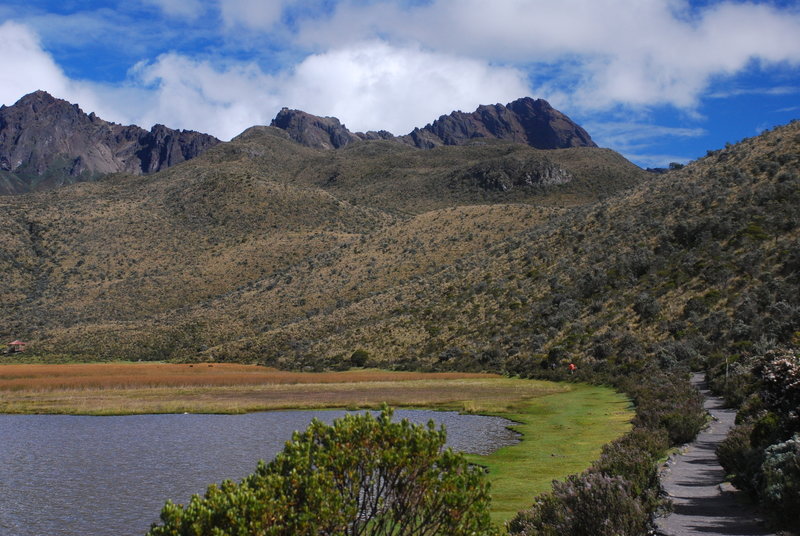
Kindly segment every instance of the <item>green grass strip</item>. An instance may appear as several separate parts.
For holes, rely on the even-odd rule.
[[[497,415],[518,422],[512,429],[522,434],[522,441],[517,444],[502,448],[487,456],[470,456],[470,461],[488,467],[492,489],[492,515],[495,522],[501,524],[511,519],[519,511],[530,507],[534,496],[550,489],[552,481],[584,470],[599,457],[603,446],[627,432],[634,414],[629,399],[609,388],[585,385],[571,385],[569,391],[532,399],[518,405],[508,412],[497,413]]]

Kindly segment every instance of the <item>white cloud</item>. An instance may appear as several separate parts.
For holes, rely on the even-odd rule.
[[[312,112],[333,115],[347,122],[349,128],[357,130],[385,129],[397,134],[404,134],[454,109],[473,110],[480,104],[500,102],[505,103],[530,93],[523,72],[511,68],[492,66],[483,61],[445,54],[424,51],[416,47],[400,48],[374,41],[311,56],[298,65],[289,80],[288,105]]]
[[[397,134],[404,134],[454,109],[472,110],[482,103],[507,102],[529,93],[524,74],[516,69],[493,66],[484,61],[424,51],[417,47],[396,47],[377,41],[356,44],[344,48],[310,56],[292,68],[276,74],[269,74],[253,63],[232,62],[222,65],[173,53],[165,54],[150,62],[142,61],[131,69],[129,79],[117,86],[69,79],[44,49],[31,28],[7,21],[0,28],[0,55],[6,59],[0,77],[0,102],[10,105],[27,93],[40,89],[80,105],[87,112],[93,111],[105,119],[122,123],[136,123],[148,129],[154,123],[210,133],[227,140],[254,124],[268,124],[283,105],[322,115],[336,116],[352,130],[389,130]]]
[[[0,26],[0,55],[3,59],[2,66],[0,70],[0,103],[8,105],[13,104],[22,96],[39,89],[43,89],[58,95],[62,95],[68,93],[70,82],[50,55],[43,51],[37,35],[26,26],[8,20]]]
[[[491,66],[481,61],[422,51],[417,48],[397,48],[378,42],[369,42],[308,57],[292,70],[276,75],[267,74],[253,64],[237,64],[221,67],[173,54],[162,55],[155,62],[138,64],[133,74],[140,83],[150,86],[154,94],[154,105],[142,119],[148,124],[157,120],[174,127],[202,130],[227,140],[253,124],[268,124],[282,106],[301,109],[310,113],[337,117],[352,130],[389,130],[397,134],[404,134],[456,108],[472,111],[478,104],[500,101],[504,103],[529,93],[523,74],[515,69]]]
[[[588,110],[609,108],[620,104],[633,107],[667,104],[682,108],[694,108],[713,77],[731,75],[757,64],[785,63],[800,66],[800,10],[758,3],[723,1],[693,11],[688,0],[564,0],[557,2],[546,0],[439,0],[405,9],[398,0],[379,0],[368,4],[355,0],[344,0],[330,18],[304,21],[298,38],[309,46],[342,46],[352,40],[364,40],[379,34],[394,42],[416,41],[436,50],[548,68],[548,80],[537,83],[544,97],[567,97],[572,105]]]
[[[250,64],[238,64],[225,67],[216,67],[206,61],[198,61],[175,54],[167,54],[159,57],[155,62],[139,64],[132,70],[133,82],[145,85],[149,89],[151,106],[139,119],[140,124],[162,123],[173,128],[191,129],[212,134],[223,139],[229,139],[251,125],[268,123],[270,118],[279,107],[279,103],[274,94],[277,83],[276,79],[263,73],[257,66]]]
[[[709,134],[705,129],[694,127],[672,127],[643,122],[608,121],[604,122],[589,122],[583,126],[591,133],[595,142],[604,147],[612,147],[630,160],[643,167],[666,167],[671,162],[685,163],[692,158],[671,154],[656,154],[647,152],[656,144],[662,145],[671,138],[697,138]]]
[[[700,137],[707,134],[706,129],[694,127],[670,127],[648,123],[626,122],[589,122],[586,126],[591,129],[593,138],[606,140],[607,144],[617,146],[624,144],[631,146],[638,143],[651,141],[655,139],[674,138]]]
[[[94,112],[104,119],[124,123],[130,123],[132,116],[126,112],[135,107],[130,104],[137,102],[142,95],[137,89],[128,87],[117,87],[70,79],[43,48],[36,33],[27,26],[11,21],[7,21],[0,26],[0,55],[3,59],[3,67],[0,71],[0,104],[12,105],[23,96],[37,90],[44,90],[56,97],[80,104],[81,108],[87,112]]]
[[[774,86],[776,87],[734,88],[717,91],[708,95],[709,98],[724,99],[732,97],[747,95],[780,96],[795,94],[800,92],[800,87],[792,86]]]

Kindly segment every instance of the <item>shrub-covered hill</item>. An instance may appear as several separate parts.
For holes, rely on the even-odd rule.
[[[196,159],[145,178],[121,175],[99,182],[0,200],[0,291],[4,306],[0,312],[0,336],[32,340],[32,352],[44,356],[67,355],[74,359],[154,359],[195,357],[200,350],[269,331],[300,319],[321,315],[392,287],[409,278],[427,276],[465,256],[548,217],[559,209],[538,207],[589,203],[646,179],[646,174],[612,151],[590,148],[544,151],[505,142],[424,151],[390,142],[362,142],[334,152],[300,146],[277,128],[254,127],[230,143],[219,145]]]
[[[377,362],[456,368],[468,367],[513,370],[534,363],[557,363],[566,358],[585,364],[622,366],[635,371],[651,358],[665,363],[721,353],[738,353],[766,341],[790,343],[800,329],[800,226],[800,171],[800,124],[794,123],[718,151],[682,169],[658,177],[603,201],[559,211],[542,220],[542,212],[528,224],[517,215],[519,224],[472,251],[357,300],[345,300],[340,306],[241,340],[211,348],[207,354],[219,359],[251,358],[284,364],[322,365],[338,361],[340,355],[362,347]],[[281,295],[281,282],[253,289],[258,301],[271,301]],[[345,270],[335,288],[367,280],[369,275]],[[415,252],[442,249],[432,234],[420,237]],[[458,234],[459,243],[474,240],[469,231]],[[301,270],[292,274],[293,282],[311,276]],[[376,270],[381,259],[370,257]]]

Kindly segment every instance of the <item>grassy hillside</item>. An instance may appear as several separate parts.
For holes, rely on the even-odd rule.
[[[118,176],[98,183],[81,184],[51,192],[0,200],[0,224],[5,229],[1,269],[5,307],[0,325],[5,337],[31,339],[36,354],[74,359],[185,359],[234,340],[256,337],[302,319],[323,316],[417,278],[426,277],[472,253],[557,214],[559,209],[548,206],[591,202],[640,181],[646,174],[614,153],[593,148],[545,152],[505,143],[422,151],[387,141],[354,144],[341,151],[321,151],[299,146],[278,129],[255,126],[230,143],[220,145],[199,158],[149,177]],[[489,160],[512,187],[502,192],[470,183],[476,165]],[[565,181],[560,184],[515,184],[518,175],[552,169]]]
[[[310,362],[362,347],[383,364],[409,361],[435,367],[466,367],[514,370],[522,364],[557,362],[568,357],[585,363],[641,368],[650,356],[663,361],[686,361],[699,356],[751,348],[763,339],[789,343],[800,325],[797,285],[798,217],[798,124],[793,124],[714,153],[684,169],[656,177],[628,192],[597,203],[549,213],[532,206],[519,207],[515,225],[491,235],[491,239],[456,259],[445,259],[420,277],[398,278],[394,286],[357,301],[348,301],[331,312],[290,323],[260,335],[209,350],[214,356],[229,358],[250,354],[254,358]],[[416,252],[442,250],[434,232],[420,236]],[[458,243],[470,240],[471,229],[465,227]],[[461,217],[461,212],[445,211],[443,216]]]

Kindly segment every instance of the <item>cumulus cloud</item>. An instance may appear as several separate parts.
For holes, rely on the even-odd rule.
[[[275,73],[267,73],[255,63],[231,62],[223,63],[196,59],[175,53],[164,54],[152,61],[141,61],[130,70],[128,80],[115,85],[69,79],[42,46],[36,34],[26,26],[7,21],[0,28],[0,53],[6,60],[0,79],[0,102],[11,105],[24,94],[40,89],[81,105],[86,112],[93,111],[105,119],[122,123],[136,123],[146,128],[158,122],[172,127],[199,130],[228,140],[254,124],[268,124],[283,105],[317,114],[335,116],[354,130],[386,129],[398,134],[404,134],[454,109],[471,110],[483,103],[508,102],[529,93],[525,75],[517,69],[492,65],[485,61],[426,51],[414,46],[398,47],[375,40],[309,56],[291,68]]]
[[[552,98],[569,99],[570,105],[588,109],[603,109],[622,104],[631,107],[668,104],[683,108],[694,108],[714,77],[732,75],[758,64],[786,63],[800,65],[800,12],[795,8],[780,8],[761,3],[723,1],[695,10],[687,0],[564,0],[556,3],[545,0],[435,0],[407,9],[397,0],[381,0],[367,4],[354,0],[343,0],[329,18],[305,20],[298,38],[306,44],[325,47],[381,35],[400,42],[410,39],[437,50],[547,68],[548,78],[538,82],[539,91]]]
[[[227,140],[253,124],[268,124],[283,105],[312,113],[337,117],[352,130],[369,130],[386,129],[398,134],[404,134],[456,108],[471,110],[483,103],[500,101],[504,103],[529,93],[523,73],[512,68],[492,66],[482,61],[423,51],[418,48],[398,48],[379,42],[369,42],[310,56],[291,70],[277,74],[267,74],[254,64],[216,66],[207,61],[198,61],[175,54],[162,55],[155,62],[138,64],[133,73],[139,82],[152,87],[155,103],[144,119],[148,123],[158,118],[174,126],[205,131]]]
[[[135,102],[142,96],[140,91],[135,88],[120,86],[112,86],[70,79],[43,48],[37,34],[27,26],[11,21],[7,21],[0,26],[0,55],[3,59],[3,68],[0,72],[0,104],[12,105],[23,96],[37,90],[44,90],[56,97],[80,104],[86,112],[93,111],[105,119],[123,123],[132,122],[131,102]]]
[[[28,27],[8,20],[0,26],[0,55],[3,59],[3,67],[0,71],[0,102],[7,105],[12,104],[22,96],[39,89],[44,89],[60,95],[68,93],[70,82],[63,72],[50,55],[43,51],[37,35]]]
[[[287,94],[289,105],[320,113],[328,113],[347,121],[350,128],[361,130],[385,129],[402,135],[456,108],[471,111],[483,103],[507,102],[528,94],[530,90],[524,74],[517,69],[491,65],[484,61],[447,54],[428,52],[416,47],[394,47],[385,43],[373,41],[311,56],[298,65],[291,77]]]
[[[278,101],[274,93],[278,86],[276,78],[265,74],[254,64],[235,64],[227,66],[216,66],[207,61],[199,61],[176,54],[167,54],[159,57],[153,62],[143,62],[136,65],[132,71],[133,81],[148,87],[150,106],[139,119],[141,124],[163,123],[171,127],[196,130],[212,134],[223,139],[230,139],[251,125],[268,123],[270,115],[278,108]]]

